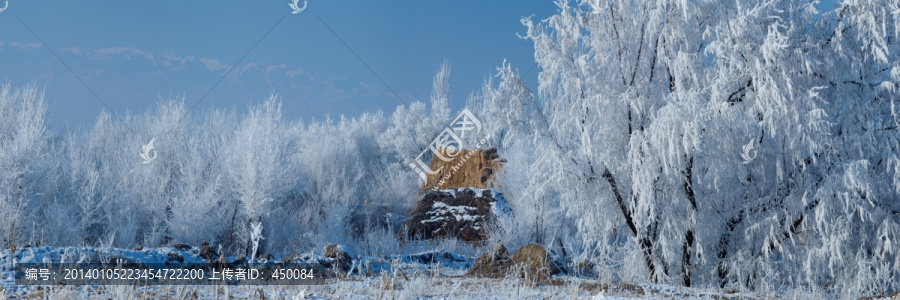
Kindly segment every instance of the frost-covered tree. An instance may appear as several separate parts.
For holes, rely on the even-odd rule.
[[[245,251],[249,251],[251,231],[250,224],[251,220],[266,223],[272,212],[281,207],[290,207],[299,188],[300,181],[298,163],[294,156],[297,150],[300,127],[282,119],[281,106],[277,101],[277,96],[271,95],[264,103],[252,108],[236,127],[234,133],[224,145],[223,163],[228,182],[233,186],[228,195],[230,199],[234,199],[229,222],[229,231],[231,236],[245,245]],[[265,229],[276,227],[269,224],[264,224]]]
[[[33,85],[13,90],[7,82],[0,89],[0,227],[2,227],[4,246],[25,244],[28,240],[26,236],[35,232],[31,229],[42,223],[43,215],[52,211],[44,209],[53,204],[52,191],[46,189],[45,183],[54,180],[52,171],[54,160],[52,146],[45,119],[47,108],[43,101],[44,94]]]
[[[626,244],[611,246],[634,249],[623,253],[629,257],[638,257],[653,280],[668,276],[668,265],[673,251],[659,247],[660,232],[676,234],[680,237],[665,237],[677,241],[691,235],[689,226],[662,222],[658,217],[664,208],[674,210],[684,216],[694,209],[688,198],[690,184],[683,195],[662,199],[672,191],[651,172],[666,172],[672,182],[684,182],[694,146],[692,118],[699,118],[693,98],[677,96],[677,92],[694,90],[698,83],[692,73],[699,58],[700,34],[694,31],[704,27],[701,19],[692,14],[697,7],[681,7],[675,3],[639,3],[621,1],[584,3],[590,10],[572,9],[567,2],[558,2],[562,12],[537,25],[528,19],[523,20],[528,29],[526,37],[534,41],[537,60],[541,68],[538,91],[540,99],[536,135],[545,140],[541,164],[551,172],[564,207],[573,211],[564,213],[575,217],[578,241],[571,241],[585,248],[586,253],[598,253],[602,256],[613,256],[607,241],[621,242],[627,234]],[[660,138],[652,137],[657,114],[671,109],[674,127],[659,122]],[[668,149],[645,149],[650,141],[668,138],[676,140],[664,142]],[[675,198],[681,201],[664,205],[656,204]]]
[[[560,0],[560,13],[538,23],[524,19],[541,70],[537,98],[527,109],[513,109],[510,116],[497,115],[496,103],[484,107],[502,122],[524,125],[518,132],[531,132],[531,144],[505,144],[508,153],[519,153],[518,147],[532,147],[538,153],[528,173],[507,179],[517,186],[529,186],[563,201],[559,217],[575,220],[575,229],[554,231],[602,269],[626,279],[749,287],[794,286],[861,296],[893,289],[898,276],[897,253],[892,243],[897,233],[897,111],[894,102],[898,80],[896,1],[845,2],[834,12],[822,13],[804,1],[697,2],[677,1],[581,1],[574,6]],[[484,93],[505,103],[521,102],[514,92],[495,95]],[[532,118],[518,117],[530,108],[536,112]],[[850,244],[850,237],[863,239]]]
[[[179,163],[181,177],[171,194],[171,210],[167,222],[168,233],[173,241],[195,245],[205,241],[223,242],[232,238],[233,230],[231,221],[236,215],[234,198],[231,189],[227,188],[230,183],[229,178],[225,171],[229,165],[222,163],[226,156],[226,147],[232,139],[236,117],[234,114],[214,111],[197,119],[196,126],[189,127],[186,138],[181,141],[177,156],[182,159]]]
[[[447,126],[451,119],[450,110],[448,106],[450,87],[449,82],[450,68],[448,62],[444,62],[435,77],[431,99],[431,109],[429,113],[426,104],[417,100],[406,106],[399,105],[391,117],[391,124],[380,137],[381,145],[406,160],[411,160],[425,150],[435,137]]]

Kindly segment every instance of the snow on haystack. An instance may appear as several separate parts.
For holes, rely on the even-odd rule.
[[[481,242],[487,238],[487,226],[499,216],[506,214],[510,212],[509,206],[505,198],[499,193],[493,190],[469,188],[433,191],[424,195],[415,208],[413,212],[407,220],[405,236],[410,239],[424,239],[455,238],[468,242]]]

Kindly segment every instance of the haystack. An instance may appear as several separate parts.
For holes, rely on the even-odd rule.
[[[473,276],[491,278],[502,278],[510,275],[522,277],[534,282],[545,284],[553,282],[552,276],[561,272],[564,268],[564,263],[553,259],[544,247],[534,243],[523,246],[519,249],[510,257],[507,253],[505,248],[501,245],[497,247],[491,252],[485,253],[477,259],[473,265],[466,273],[466,275]]]
[[[333,264],[332,267],[336,273],[344,273],[349,272],[351,268],[353,263],[353,259],[348,248],[344,246],[340,246],[332,244],[327,244],[324,249],[324,257],[332,259]]]
[[[423,196],[406,222],[404,236],[409,239],[427,239],[456,238],[463,241],[477,244],[487,239],[487,226],[495,222],[498,216],[509,213],[509,206],[502,194],[492,190],[485,190],[466,188],[434,191],[429,192]]]
[[[504,278],[509,272],[510,267],[512,267],[513,263],[504,245],[498,244],[491,252],[487,252],[478,257],[470,269],[466,273],[465,275],[488,278]]]
[[[423,187],[423,191],[467,187],[471,187],[481,189],[491,188],[493,176],[502,168],[502,164],[506,161],[498,156],[497,148],[480,149],[471,149],[473,150],[461,149],[456,152],[450,153],[444,148],[438,148],[441,157],[453,158],[448,161],[441,159],[437,154],[432,159],[429,166],[431,170],[440,170],[435,174],[427,174],[426,181]]]
[[[564,268],[564,264],[551,258],[547,250],[543,247],[537,244],[532,243],[522,247],[513,254],[511,258],[513,264],[519,268],[518,270],[521,277],[527,278],[542,283],[550,282],[552,276],[561,272],[562,268]]]

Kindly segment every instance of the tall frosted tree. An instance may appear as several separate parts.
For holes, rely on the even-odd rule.
[[[7,243],[3,245],[21,245],[27,241],[23,238],[30,232],[26,230],[42,220],[42,214],[47,213],[44,209],[51,201],[52,195],[44,183],[53,180],[52,169],[53,165],[51,152],[52,146],[45,119],[47,108],[43,101],[44,94],[33,85],[13,90],[8,82],[0,86],[0,225],[5,234],[0,235]]]
[[[524,19],[541,70],[536,100],[530,106],[537,112],[527,123],[538,155],[532,168],[543,171],[515,179],[521,182],[552,173],[541,189],[563,200],[561,215],[576,220],[575,231],[559,231],[588,258],[598,261],[601,268],[626,278],[693,285],[697,283],[757,288],[788,285],[861,296],[895,289],[900,266],[894,241],[898,233],[897,142],[898,32],[897,1],[847,1],[833,12],[823,13],[806,1],[582,1],[575,4],[559,1],[560,13],[540,22]]]

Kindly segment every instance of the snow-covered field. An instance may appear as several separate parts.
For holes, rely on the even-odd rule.
[[[450,252],[427,252],[381,258],[364,257],[355,261],[355,265],[368,265],[373,272],[354,273],[342,279],[329,279],[325,285],[221,286],[148,286],[137,285],[93,286],[24,286],[15,284],[11,263],[49,262],[68,262],[106,260],[120,258],[143,263],[165,263],[172,254],[176,254],[187,262],[204,262],[194,251],[165,248],[134,250],[111,248],[73,248],[41,247],[21,249],[11,257],[9,249],[0,251],[0,299],[182,299],[409,299],[428,298],[481,299],[668,299],[676,298],[719,299],[757,298],[756,294],[702,289],[693,289],[663,285],[650,285],[602,284],[594,278],[582,276],[558,276],[553,284],[534,284],[522,278],[490,279],[465,276],[465,271],[474,259]],[[791,299],[795,295],[784,295]],[[312,257],[322,257],[314,253]],[[782,298],[770,296],[762,298]]]

